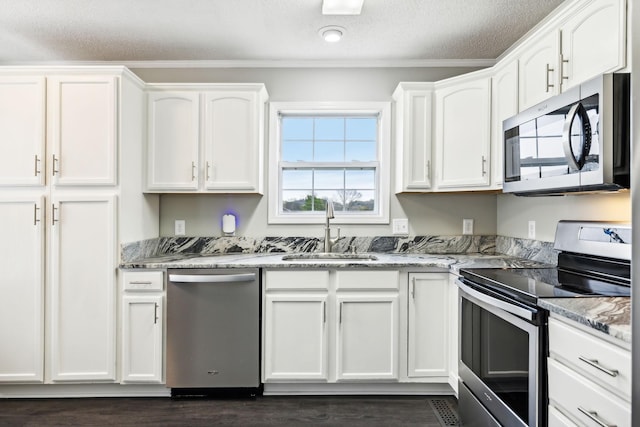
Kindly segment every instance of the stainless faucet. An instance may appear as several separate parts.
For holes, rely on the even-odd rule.
[[[337,229],[337,237],[334,239],[331,238],[330,219],[335,218],[334,213],[334,209],[333,202],[329,199],[327,199],[326,204],[326,221],[324,243],[324,252],[327,253],[331,252],[333,245],[337,242],[340,237],[340,228]]]

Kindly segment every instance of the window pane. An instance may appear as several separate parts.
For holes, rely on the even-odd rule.
[[[312,161],[313,155],[313,142],[298,142],[283,142],[282,147],[282,160],[291,162],[300,161]]]
[[[302,189],[311,190],[313,186],[312,177],[312,170],[294,170],[288,169],[282,171],[282,188],[286,190],[291,189]]]
[[[350,118],[346,119],[346,140],[371,140],[375,141],[377,138],[377,119],[372,117],[361,117],[357,118]]]
[[[355,212],[370,211],[374,211],[375,205],[374,197],[376,191],[370,190],[345,190],[345,203],[346,211]]]
[[[325,209],[325,204],[323,200],[316,200],[313,196],[311,191],[285,191],[283,193],[283,200],[282,204],[283,212],[290,212],[321,211]]]
[[[321,190],[319,191],[315,191],[315,195],[317,199],[323,200],[323,210],[324,208],[324,200],[329,200],[333,201],[335,210],[343,210],[339,205],[342,199],[340,195],[341,190]]]
[[[310,141],[313,140],[313,118],[293,117],[286,117],[281,120],[282,126],[282,141],[291,140],[306,140]]]
[[[340,169],[328,169],[326,170],[314,170],[315,182],[315,189],[325,190],[330,189],[344,189],[344,170]]]
[[[375,174],[374,170],[370,169],[365,169],[363,170],[347,170],[345,174],[346,184],[346,189],[375,189]]]
[[[316,141],[315,146],[314,161],[323,162],[340,162],[344,161],[344,143],[342,142]]]
[[[377,160],[376,145],[375,141],[368,141],[366,142],[346,142],[346,146],[345,161],[373,161]]]
[[[345,118],[315,118],[315,134],[314,136],[316,140],[328,139],[329,140],[344,140],[345,131],[344,127],[345,123]]]

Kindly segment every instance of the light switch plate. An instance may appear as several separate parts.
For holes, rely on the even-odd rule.
[[[184,236],[186,232],[186,221],[184,220],[175,220],[174,227],[175,227],[174,234],[177,236]]]
[[[535,239],[536,235],[536,222],[534,221],[528,221],[528,238],[531,239]]]
[[[463,232],[462,230],[463,235],[469,235],[473,234],[473,230],[474,220],[472,219],[463,219]]]
[[[407,235],[408,233],[408,219],[404,218],[399,218],[401,219],[393,219],[392,222],[392,231],[394,235]]]

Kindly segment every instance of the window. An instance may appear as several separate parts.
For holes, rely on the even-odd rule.
[[[389,165],[389,103],[330,104],[270,103],[269,216],[269,223],[318,223],[323,222],[327,199],[334,203],[335,223],[388,223]]]

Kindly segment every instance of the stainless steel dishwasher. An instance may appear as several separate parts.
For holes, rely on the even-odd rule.
[[[167,386],[171,388],[172,396],[203,395],[238,393],[253,395],[261,393],[260,372],[260,287],[259,269],[169,269],[167,293],[167,347],[166,372]]]

